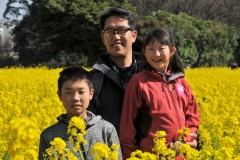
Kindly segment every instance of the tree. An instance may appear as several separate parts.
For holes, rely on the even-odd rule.
[[[237,33],[235,28],[227,25],[223,25],[213,21],[205,21],[200,19],[196,19],[187,15],[188,14],[181,13],[178,15],[171,14],[168,12],[159,10],[159,11],[153,13],[149,16],[147,16],[138,22],[138,30],[140,34],[140,38],[144,37],[147,33],[147,32],[153,28],[159,27],[163,27],[169,30],[174,35],[176,44],[177,50],[185,66],[199,67],[206,66],[206,67],[213,66],[226,66],[229,60],[233,59],[233,50],[236,45]]]
[[[238,46],[235,48],[234,53],[234,60],[238,65],[239,67],[240,65],[240,38],[238,38],[237,42],[238,40]]]
[[[148,0],[129,0],[132,4],[136,5],[137,11],[138,14],[142,16],[146,16],[150,15],[153,11],[155,12],[159,10],[164,10],[177,15],[180,13],[184,13],[188,14],[188,15],[198,19],[209,20],[218,21],[216,22],[227,24],[230,26],[235,26],[238,31],[239,36],[240,34],[240,28],[239,24],[240,18],[240,5],[239,0],[197,0],[199,1],[193,0],[151,0],[150,4]]]
[[[116,1],[114,0],[77,0],[73,1],[61,0],[63,1],[55,0],[38,0],[33,3],[34,10],[36,11],[36,17],[35,21],[33,25],[37,32],[38,32],[45,38],[50,41],[51,45],[55,48],[62,51],[66,52],[68,54],[73,52],[83,55],[88,56],[88,66],[92,65],[101,54],[105,54],[106,52],[105,48],[102,43],[100,35],[101,32],[98,25],[98,21],[99,17],[103,10],[110,6],[116,6],[120,4],[125,7],[134,10],[134,8],[129,4],[127,0]]]
[[[35,19],[35,13],[33,9],[32,8],[32,1],[26,0],[10,0],[7,4],[6,9],[4,13],[4,18],[7,19],[12,22],[17,24],[15,28],[13,29],[12,34],[14,36],[13,40],[15,45],[14,46],[14,51],[19,54],[19,63],[24,66],[29,66],[31,65],[40,63],[40,62],[48,60],[53,54],[52,49],[49,49],[49,43],[48,43],[32,28],[33,22]]]
[[[23,65],[27,65],[41,63],[48,61],[64,61],[64,64],[72,64],[66,61],[73,61],[74,65],[76,62],[72,59],[77,55],[81,58],[88,56],[88,66],[91,66],[99,55],[107,53],[101,41],[100,34],[101,33],[98,26],[98,19],[103,10],[110,6],[114,6],[121,5],[134,11],[135,8],[130,5],[127,0],[76,0],[72,1],[62,0],[63,1],[55,0],[32,0],[32,2],[25,0],[9,0],[6,10],[4,14],[5,18],[12,16],[18,17],[19,15],[24,17],[16,28],[15,28],[13,33],[15,36],[14,40],[16,44],[14,48],[19,54],[19,60]],[[20,3],[19,7],[12,7],[12,3],[16,3]],[[24,15],[20,14],[20,10],[25,10]],[[14,21],[16,21],[15,17]],[[85,63],[81,61],[81,63]]]
[[[50,42],[49,42],[45,39],[36,31],[32,28],[34,20],[34,17],[29,16],[31,15],[26,15],[21,21],[19,25],[16,26],[13,30],[14,39],[13,40],[15,43],[14,47],[14,51],[19,53],[19,63],[24,66],[28,66],[37,65],[40,63],[46,62],[52,58],[56,57],[57,51],[52,48]]]

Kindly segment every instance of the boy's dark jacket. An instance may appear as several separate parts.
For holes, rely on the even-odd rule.
[[[124,93],[125,92],[125,88],[128,82],[133,75],[143,70],[143,66],[145,62],[145,60],[143,54],[144,53],[140,53],[142,45],[142,43],[139,39],[134,44],[132,49],[137,51],[133,51],[133,64],[131,65],[135,65],[135,69],[128,74],[131,74],[127,79],[125,75],[124,75],[114,69],[115,66],[112,63],[109,57],[109,54],[101,56],[98,61],[94,64],[92,74],[96,74],[96,72],[100,72],[104,74],[103,85],[102,83],[100,95],[96,95],[96,86],[94,86],[95,91],[94,96],[96,96],[92,99],[88,108],[90,111],[97,115],[101,115],[103,119],[107,120],[108,121],[114,125],[118,133],[119,133],[120,121],[122,109]],[[97,106],[95,98],[99,99],[101,105]],[[135,52],[138,51],[140,52]]]

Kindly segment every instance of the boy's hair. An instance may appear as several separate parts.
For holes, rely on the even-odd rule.
[[[146,49],[146,46],[149,44],[153,44],[155,40],[156,40],[162,44],[163,45],[168,45],[170,48],[175,47],[175,44],[173,36],[168,31],[163,28],[157,28],[152,30],[146,35],[143,46],[143,49]],[[184,73],[184,68],[182,63],[178,55],[177,50],[172,57],[171,57],[169,62],[168,69],[169,70],[172,72],[176,72],[174,73],[180,72]]]
[[[99,23],[101,31],[104,29],[105,23],[105,22],[108,17],[115,16],[128,20],[128,23],[131,29],[134,30],[135,30],[136,23],[136,19],[134,14],[129,10],[126,9],[119,6],[115,6],[117,7],[111,7],[109,8],[100,16]]]
[[[92,78],[92,77],[89,72],[85,70],[81,67],[77,66],[71,66],[73,67],[68,67],[63,69],[59,74],[60,74],[60,77],[58,79],[58,89],[61,94],[61,89],[63,85],[63,83],[67,81],[68,80],[70,80],[74,82],[78,80],[86,80],[87,83],[89,87],[89,89],[93,89]]]

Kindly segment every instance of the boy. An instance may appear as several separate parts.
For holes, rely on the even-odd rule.
[[[76,116],[84,120],[86,127],[87,132],[84,138],[89,142],[86,144],[81,144],[81,150],[85,152],[83,152],[84,159],[90,160],[94,158],[90,156],[91,150],[91,146],[98,142],[107,144],[110,148],[113,143],[120,146],[118,136],[116,130],[114,126],[108,122],[102,119],[101,116],[95,116],[92,112],[85,110],[88,108],[90,100],[92,99],[94,91],[92,84],[92,79],[89,73],[80,67],[69,67],[61,71],[58,80],[58,89],[57,93],[61,102],[66,110],[66,114],[63,114],[57,117],[58,122],[45,129],[41,134],[40,139],[39,156],[39,160],[43,160],[44,158],[43,154],[45,153],[46,149],[50,147],[50,142],[54,140],[54,138],[58,137],[62,139],[66,142],[68,148],[71,148],[69,141],[69,134],[67,134],[68,121],[74,116]],[[122,159],[121,149],[119,149],[119,159]]]

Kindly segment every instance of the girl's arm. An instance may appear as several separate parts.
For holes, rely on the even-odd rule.
[[[185,80],[187,92],[187,95],[188,103],[185,114],[186,122],[185,126],[190,129],[190,133],[196,133],[199,127],[200,121],[200,117],[198,109],[198,106],[195,98],[190,87]],[[195,138],[193,136],[189,135],[187,138],[187,142],[192,142]]]

